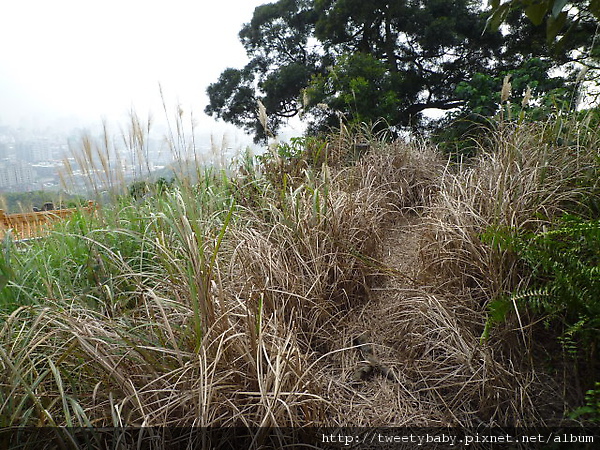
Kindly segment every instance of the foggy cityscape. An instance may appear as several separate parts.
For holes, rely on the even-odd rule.
[[[124,3],[111,0],[98,4],[83,5],[73,0],[62,0],[51,5],[39,0],[25,0],[4,5],[0,25],[0,39],[6,43],[0,56],[0,192],[58,191],[62,189],[58,173],[85,133],[95,139],[101,135],[101,124],[105,119],[111,127],[111,136],[122,148],[122,128],[127,128],[130,112],[135,110],[156,118],[147,147],[149,162],[153,170],[159,170],[172,162],[173,156],[164,139],[170,130],[162,117],[172,114],[180,104],[188,116],[193,110],[197,133],[194,138],[197,154],[210,153],[215,145],[233,153],[253,142],[240,131],[218,122],[202,113],[207,101],[205,90],[224,67],[235,65],[245,59],[243,48],[237,37],[237,31],[261,1],[229,1],[224,4],[207,5],[195,2],[176,1],[167,8],[160,4],[151,5],[137,0]],[[124,150],[122,169],[126,176],[133,173],[132,162]],[[228,9],[228,22],[214,20]],[[143,20],[129,20],[142,11]],[[94,21],[85,19],[92,14]]]

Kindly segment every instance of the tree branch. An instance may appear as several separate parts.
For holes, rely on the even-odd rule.
[[[434,108],[438,109],[447,110],[463,106],[465,104],[465,100],[450,99],[446,100],[442,100],[434,101],[423,103],[416,103],[410,106],[403,111],[409,115],[414,115],[425,110]]]

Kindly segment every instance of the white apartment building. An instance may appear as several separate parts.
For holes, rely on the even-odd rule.
[[[6,188],[16,186],[23,186],[32,185],[36,180],[36,174],[32,167],[28,164],[22,161],[16,161],[4,160],[0,162],[0,188]]]

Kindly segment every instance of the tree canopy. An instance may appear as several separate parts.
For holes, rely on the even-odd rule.
[[[488,20],[492,29],[497,29],[507,18],[512,10],[522,10],[535,26],[545,23],[548,41],[552,41],[558,37],[559,33],[566,32],[565,38],[580,24],[600,21],[600,0],[509,0],[505,2],[498,0],[490,0],[490,5],[492,9],[492,13]],[[573,20],[568,20],[570,15]]]
[[[242,69],[227,68],[207,90],[210,102],[206,109],[207,113],[244,128],[259,140],[266,136],[258,116],[257,101],[261,101],[266,109],[270,130],[275,131],[289,118],[302,113],[307,117],[313,132],[338,123],[340,116],[350,122],[375,122],[382,119],[395,130],[407,126],[418,128],[423,125],[423,112],[432,108],[445,110],[470,108],[473,103],[464,84],[481,81],[482,77],[497,78],[499,73],[519,69],[532,58],[538,59],[536,78],[536,89],[541,93],[556,87],[556,78],[546,87],[544,81],[549,71],[569,59],[571,50],[581,44],[576,39],[553,53],[549,52],[545,30],[508,8],[502,18],[508,25],[508,33],[489,29],[490,14],[478,0],[370,0],[280,0],[256,8],[250,22],[244,25],[239,35],[250,60]],[[567,17],[564,24],[577,20]]]

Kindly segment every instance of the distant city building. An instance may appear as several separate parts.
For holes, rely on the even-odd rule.
[[[37,138],[33,140],[21,141],[17,143],[17,154],[18,158],[27,161],[32,162],[49,161],[54,158],[53,151],[57,144],[53,144],[48,138]]]
[[[0,189],[13,188],[18,187],[24,190],[30,190],[36,188],[36,173],[30,165],[22,161],[13,161],[5,160],[0,162]]]
[[[15,140],[13,136],[4,129],[0,134],[0,159],[9,158],[14,155],[15,151]]]

